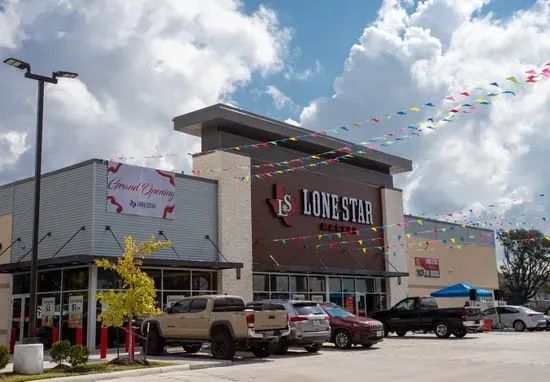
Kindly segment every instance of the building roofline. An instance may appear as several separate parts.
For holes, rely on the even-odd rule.
[[[44,173],[41,175],[41,179],[52,176],[68,171],[78,168],[87,166],[94,163],[101,164],[105,164],[109,161],[102,159],[97,158],[93,158],[78,163]],[[183,178],[189,178],[194,180],[201,181],[209,183],[217,183],[218,180],[199,177],[192,175],[190,175],[172,172],[176,177]],[[12,187],[21,184],[33,181],[35,177],[31,176],[2,185],[0,185],[0,190]]]
[[[295,136],[313,133],[320,133],[317,137],[308,139],[308,142],[313,143],[329,151],[344,147],[350,147],[355,152],[366,149],[365,147],[351,142],[293,125],[266,117],[224,104],[219,103],[172,118],[175,130],[201,138],[203,129],[216,123],[223,122],[239,125],[241,131],[249,130],[260,134],[274,136],[271,140],[282,139]],[[365,154],[357,157],[367,159],[389,167],[392,174],[412,171],[412,161],[407,159],[375,150],[367,150]]]
[[[458,227],[462,228],[463,225],[467,228],[482,231],[494,233],[494,229],[483,228],[474,226],[473,225],[463,224],[451,222],[429,218],[417,216],[416,215],[404,214],[404,217],[407,218],[420,219],[424,221],[427,221],[435,223],[441,223]]]

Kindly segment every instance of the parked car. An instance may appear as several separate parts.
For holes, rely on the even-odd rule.
[[[523,306],[538,312],[544,312],[545,315],[550,315],[550,300],[529,300],[527,303],[523,304]]]
[[[404,336],[409,331],[422,331],[426,332],[433,331],[440,338],[448,338],[452,334],[457,337],[463,337],[467,335],[468,331],[477,331],[481,325],[482,314],[479,308],[466,306],[454,308],[439,308],[435,299],[431,297],[409,297],[398,302],[395,306],[388,310],[384,310],[373,313],[372,317],[383,323],[386,335],[390,332],[394,332],[399,336]]]
[[[302,347],[307,351],[312,353],[317,352],[321,349],[323,343],[331,340],[331,329],[328,315],[321,308],[317,302],[310,301],[296,300],[269,299],[255,301],[247,304],[247,307],[265,306],[267,304],[281,304],[286,308],[289,318],[290,333],[286,336],[281,337],[278,342],[274,344],[273,349],[274,354],[286,354],[289,347]]]
[[[546,322],[546,326],[545,326],[544,330],[549,331],[550,331],[550,315],[544,315],[544,318]]]
[[[204,343],[210,342],[211,353],[214,358],[232,360],[237,350],[250,351],[257,357],[265,358],[271,354],[273,342],[277,341],[281,337],[289,334],[288,315],[285,307],[279,304],[271,304],[267,306],[246,308],[244,300],[240,296],[218,295],[204,295],[200,296],[187,297],[175,303],[159,316],[152,318],[147,318],[142,321],[141,332],[148,336],[147,353],[151,355],[157,355],[162,354],[166,345],[180,345],[188,353],[195,353],[199,351]]]
[[[384,334],[383,325],[381,322],[371,318],[357,316],[349,312],[343,308],[333,303],[326,302],[318,304],[329,317],[331,330],[331,336],[330,341],[334,343],[337,348],[343,349],[347,349],[354,345],[361,345],[366,348],[369,348],[383,340]]]
[[[543,314],[522,306],[517,306],[508,305],[486,309],[483,313],[484,316],[491,319],[493,328],[501,327],[504,328],[512,328],[517,331],[520,332],[527,330],[532,331],[546,328],[547,323]]]

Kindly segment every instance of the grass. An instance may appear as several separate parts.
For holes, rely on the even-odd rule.
[[[34,375],[24,375],[12,373],[0,373],[0,382],[13,382],[32,381],[44,379],[55,378],[68,377],[80,375],[96,374],[109,373],[113,372],[148,368],[168,366],[172,366],[176,363],[162,362],[150,362],[148,366],[138,364],[128,365],[119,365],[106,362],[94,362],[88,363],[82,368],[74,369],[64,365],[55,367],[50,369],[45,369],[42,374]]]

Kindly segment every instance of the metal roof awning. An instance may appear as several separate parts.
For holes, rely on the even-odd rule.
[[[273,272],[296,273],[309,273],[333,275],[343,275],[358,276],[379,277],[385,278],[396,277],[409,277],[409,272],[394,272],[379,270],[367,270],[351,268],[321,267],[299,266],[290,266],[280,265],[268,266],[254,265],[253,270],[256,272]]]
[[[243,268],[243,263],[233,262],[211,261],[184,260],[174,259],[162,259],[150,257],[143,259],[143,266],[152,267],[160,267],[210,269],[216,270],[231,269],[238,269]],[[96,260],[111,257],[88,255],[73,255],[71,256],[63,256],[38,260],[38,268],[41,270],[66,266],[85,265],[93,264]],[[12,273],[30,271],[31,265],[31,261],[23,261],[25,262],[0,264],[0,273]],[[117,257],[112,257],[113,261]]]

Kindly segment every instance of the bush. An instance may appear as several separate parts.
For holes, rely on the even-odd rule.
[[[72,368],[82,367],[88,362],[89,356],[89,352],[87,348],[80,345],[75,345],[70,347],[68,354],[67,359]]]
[[[50,350],[50,357],[51,355],[53,361],[59,365],[60,365],[67,359],[69,351],[71,345],[69,340],[65,340],[63,341],[59,341],[52,345],[52,346]]]
[[[2,369],[6,367],[9,361],[9,348],[6,346],[2,344],[0,344],[0,369]]]

